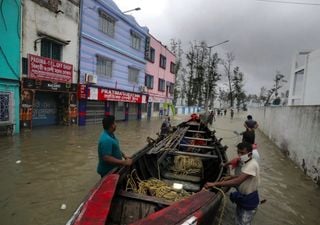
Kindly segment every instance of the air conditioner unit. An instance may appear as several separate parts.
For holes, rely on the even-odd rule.
[[[140,86],[139,87],[139,91],[143,93],[146,93],[147,91],[147,90],[146,86],[142,86],[144,85]]]
[[[91,74],[86,73],[85,76],[85,82],[95,84],[97,83],[97,75]]]

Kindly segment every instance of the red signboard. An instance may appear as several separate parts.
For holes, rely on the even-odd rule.
[[[87,98],[86,89],[86,85],[82,84],[80,84],[79,87],[78,94],[78,98],[81,99],[86,99]]]
[[[128,102],[133,103],[142,103],[142,98],[140,94],[127,92],[121,91],[116,90],[104,89],[99,88],[98,93],[98,100],[105,101],[103,100],[112,101]]]
[[[52,59],[38,56],[30,54],[28,54],[28,77],[31,78],[41,80],[47,80],[55,82],[70,83],[72,82],[73,69],[73,65],[65,63]]]

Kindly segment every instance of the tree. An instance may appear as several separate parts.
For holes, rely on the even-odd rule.
[[[190,106],[194,105],[195,102],[193,92],[192,92],[194,89],[194,79],[196,67],[195,63],[196,55],[195,48],[193,44],[191,42],[189,51],[187,52],[186,59],[187,63],[186,65],[188,69],[188,76],[187,95],[187,105]]]
[[[233,107],[234,103],[233,89],[232,86],[232,75],[231,71],[233,60],[234,62],[235,57],[232,52],[228,52],[226,56],[226,59],[222,60],[222,64],[224,68],[224,72],[226,77],[227,77],[228,81],[229,91],[228,95],[230,100],[230,107]]]
[[[212,108],[213,108],[214,104],[214,100],[217,94],[216,92],[217,82],[218,81],[220,80],[221,75],[217,72],[218,70],[218,64],[220,60],[217,53],[215,53],[211,56],[209,56],[209,64],[207,81],[208,83],[208,91],[207,89],[208,95],[209,107]]]
[[[171,51],[175,54],[176,58],[175,63],[175,76],[174,93],[173,104],[177,104],[177,100],[181,91],[181,76],[180,71],[182,67],[182,57],[183,51],[181,47],[181,41],[179,40],[171,39],[170,42],[171,47]]]
[[[185,68],[182,68],[181,71],[181,77],[180,75],[181,80],[180,87],[180,91],[181,105],[185,104],[184,103],[185,97],[186,99],[187,87],[187,80],[186,78],[187,72]]]
[[[245,104],[244,103],[246,96],[243,89],[243,82],[244,76],[242,72],[240,72],[240,70],[238,66],[234,68],[233,73],[234,74],[232,78],[233,95],[233,96],[237,101],[237,110],[239,111],[241,104]]]
[[[278,96],[278,90],[283,87],[283,83],[288,82],[284,79],[284,75],[282,75],[278,70],[275,76],[274,81],[275,82],[273,86],[270,90],[268,90],[266,99],[265,104],[266,105],[270,105],[270,100],[273,94],[275,94],[275,99],[274,103],[277,105],[279,105],[281,101],[279,97]]]

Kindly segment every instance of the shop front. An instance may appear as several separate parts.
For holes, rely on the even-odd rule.
[[[81,84],[79,87],[79,125],[93,124],[100,123],[105,115],[114,115],[116,120],[134,120],[141,119],[141,104],[147,104],[147,95],[132,92],[128,92],[120,90],[110,89],[101,87],[89,86],[85,84]]]
[[[56,60],[33,55],[28,55],[28,76],[22,79],[21,91],[20,120],[21,128],[31,129],[32,127],[36,127],[54,125],[68,125],[77,123],[77,84],[70,83],[72,80],[73,66]]]
[[[167,116],[175,114],[175,112],[173,104],[171,102],[172,100],[167,98],[155,96],[149,96],[148,106],[147,104],[146,106],[147,110],[147,114],[148,118],[152,117],[156,117],[158,116],[160,117]]]

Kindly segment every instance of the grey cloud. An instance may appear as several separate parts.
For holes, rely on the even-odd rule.
[[[184,46],[188,47],[189,42],[195,40],[205,40],[209,44],[215,44],[227,39],[231,40],[228,44],[215,48],[222,57],[228,51],[233,51],[236,57],[235,65],[239,65],[241,70],[246,74],[246,90],[250,93],[258,93],[261,86],[271,87],[273,78],[277,70],[281,71],[288,79],[290,72],[293,54],[301,49],[316,49],[320,48],[320,6],[315,6],[293,5],[261,2],[252,0],[170,0],[160,18],[144,18],[142,12],[138,19],[141,25],[147,25],[152,33],[164,43],[169,43],[169,38],[174,38],[181,39]]]

